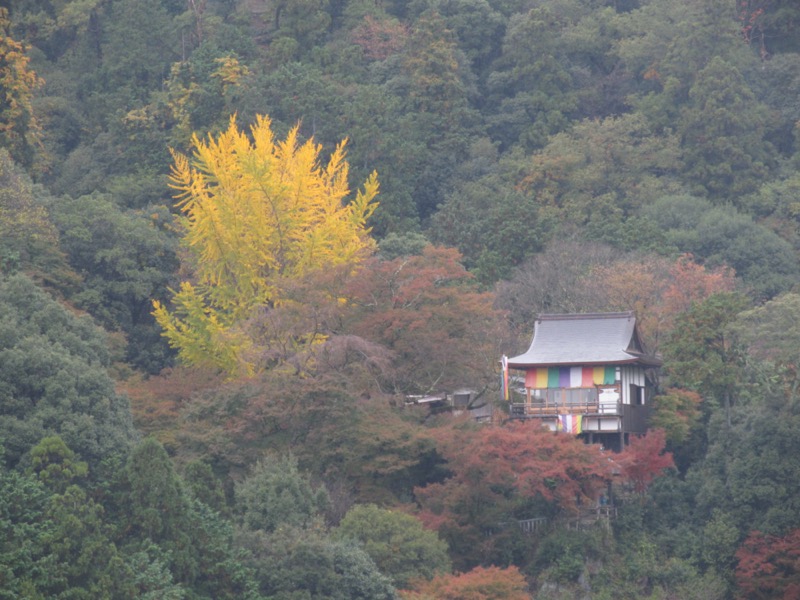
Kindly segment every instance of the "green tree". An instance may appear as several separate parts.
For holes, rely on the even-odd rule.
[[[774,161],[774,150],[765,139],[766,114],[737,69],[716,56],[698,75],[689,92],[689,103],[682,112],[678,125],[687,168],[685,175],[688,182],[717,201],[732,202],[737,206],[742,195],[755,191]]]
[[[666,432],[667,439],[670,443],[678,445],[683,444],[702,425],[701,418],[702,414],[700,408],[702,400],[699,394],[685,389],[675,388],[668,388],[654,398],[655,411],[651,421],[651,425],[662,429]]]
[[[167,584],[161,563],[167,566],[174,582],[199,596],[229,600],[251,597],[252,585],[251,573],[238,561],[233,544],[233,532],[231,526],[205,504],[192,500],[162,445],[152,438],[147,438],[132,450],[126,466],[123,481],[116,491],[116,509],[120,514],[117,526],[124,536],[125,551],[132,554],[146,552],[160,586]]]
[[[34,473],[48,488],[57,492],[61,492],[70,484],[87,475],[88,468],[85,462],[75,460],[75,455],[58,436],[45,437],[30,451],[31,463],[29,470]]]
[[[61,494],[52,496],[45,518],[52,523],[52,529],[44,539],[44,550],[52,567],[48,569],[48,582],[40,589],[46,597],[67,597],[83,599],[106,597],[133,598],[131,582],[132,574],[111,539],[112,529],[104,518],[104,510],[78,486],[71,485]]]
[[[453,31],[458,41],[459,46],[469,59],[476,74],[481,73],[488,69],[491,60],[499,54],[502,37],[502,31],[506,24],[506,20],[493,3],[486,0],[451,0],[445,1],[435,0],[428,3],[431,7],[440,13],[447,27]]]
[[[739,18],[742,36],[749,44],[758,49],[760,56],[765,59],[779,53],[792,53],[798,50],[797,44],[791,33],[800,19],[797,5],[789,0],[745,0],[739,4]]]
[[[288,527],[270,535],[260,532],[250,532],[240,537],[240,542],[250,553],[250,562],[255,571],[260,593],[266,598],[305,598],[309,600],[395,600],[396,593],[389,578],[383,575],[366,552],[352,541],[334,541],[317,530],[299,529]]]
[[[174,583],[172,575],[164,559],[157,550],[149,549],[149,550],[141,550],[125,556],[125,560],[132,573],[132,585],[135,590],[135,598],[142,600],[183,600],[187,595],[186,589],[179,584]]]
[[[752,309],[742,312],[731,326],[731,330],[746,348],[749,356],[754,365],[762,365],[763,372],[760,379],[762,384],[772,378],[772,385],[767,387],[770,393],[782,393],[790,406],[795,405],[800,397],[800,357],[798,353],[800,341],[797,318],[800,313],[800,296],[796,293],[787,293]]]
[[[726,423],[731,426],[732,408],[739,395],[744,382],[743,370],[744,358],[739,344],[729,330],[729,326],[747,305],[746,300],[739,294],[726,292],[713,295],[695,305],[687,312],[677,318],[675,328],[664,347],[665,361],[667,365],[667,372],[671,385],[696,391],[703,396],[706,418],[717,406],[723,409]]]
[[[198,460],[194,460],[186,465],[183,476],[188,489],[194,497],[214,511],[221,514],[227,514],[229,511],[223,487],[221,482],[216,476],[210,465],[206,462]]]
[[[50,494],[41,482],[31,477],[7,468],[3,463],[0,467],[0,582],[0,597],[4,600],[12,600],[26,595],[32,598],[45,598],[43,594],[35,592],[44,582],[47,576],[47,569],[43,563],[43,546],[45,537],[52,528],[52,524],[43,518]]]
[[[279,47],[279,42],[290,43],[296,54],[300,55],[307,52],[321,41],[331,22],[328,0],[301,0],[294,2],[287,0],[271,0],[268,4],[268,10],[267,14],[271,20],[270,24],[274,31],[274,44]]]
[[[491,135],[506,147],[518,143],[527,149],[544,147],[548,136],[566,129],[571,114],[577,107],[574,81],[568,69],[561,45],[561,34],[566,24],[566,16],[548,6],[539,6],[512,16],[505,31],[501,54],[486,81],[496,112],[488,118]]]
[[[676,177],[681,165],[680,150],[676,136],[657,133],[642,115],[634,113],[600,120],[588,120],[575,124],[571,131],[553,136],[542,150],[534,154],[519,186],[534,197],[541,206],[540,211],[543,217],[554,216],[560,221],[580,226],[588,225],[593,238],[620,246],[626,241],[620,234],[603,237],[603,232],[618,232],[622,223],[636,215],[641,207],[666,194],[677,192],[680,188]],[[635,247],[640,248],[649,242],[643,238]]]
[[[750,65],[756,60],[742,43],[734,5],[724,0],[676,0],[672,2],[643,2],[637,9],[620,14],[616,22],[619,33],[614,49],[624,68],[634,76],[637,86],[629,101],[660,131],[673,128],[681,107],[687,103],[689,90],[698,74],[716,57],[731,64]]]
[[[371,221],[376,237],[382,237],[392,232],[417,231],[420,225],[419,210],[415,200],[416,176],[424,167],[429,154],[427,147],[427,132],[420,130],[415,114],[407,114],[403,99],[390,82],[381,85],[371,84],[352,86],[340,93],[347,93],[348,100],[343,108],[342,129],[348,133],[350,162],[359,180],[364,179],[370,170],[374,169],[381,173],[381,200]]]
[[[185,492],[183,485],[163,447],[154,438],[147,438],[134,447],[124,471],[128,488],[125,495],[128,515],[127,519],[133,534],[159,544],[163,543],[186,549],[192,547],[187,526],[190,510],[190,501]],[[187,560],[182,555],[173,557],[175,561]]]
[[[763,381],[752,396],[733,409],[733,423],[731,427],[726,426],[721,415],[713,417],[708,428],[709,447],[705,457],[690,468],[685,480],[695,491],[689,509],[681,519],[690,521],[690,529],[701,529],[704,533],[695,541],[693,552],[701,565],[717,572],[723,578],[732,581],[737,560],[743,560],[745,551],[735,549],[750,533],[755,532],[774,538],[785,536],[798,527],[797,509],[797,461],[783,459],[796,451],[796,441],[791,432],[798,422],[797,403],[786,398],[787,391],[780,386],[770,384],[771,374],[762,375]],[[781,542],[774,539],[774,547],[777,551]]]
[[[404,111],[402,119],[406,137],[413,139],[424,148],[419,157],[412,195],[420,219],[425,220],[434,212],[444,196],[446,183],[450,180],[457,166],[456,158],[468,151],[467,138],[472,131],[480,131],[477,113],[470,106],[469,99],[472,92],[472,84],[467,60],[459,49],[455,37],[441,16],[436,11],[428,11],[417,20],[411,32],[401,59],[401,68],[396,77],[388,81],[387,85],[398,88],[403,101]]]
[[[406,589],[412,581],[420,578],[431,579],[434,575],[450,572],[450,562],[447,552],[447,546],[434,532],[424,529],[421,522],[412,516],[401,512],[380,508],[375,505],[355,505],[349,510],[333,534],[336,539],[352,539],[360,543],[383,574],[391,578],[394,585],[400,589]]]
[[[43,196],[47,196],[41,189],[37,189],[22,168],[15,163],[6,149],[0,149],[0,272],[8,274],[20,271],[27,273],[32,277],[62,291],[69,291],[76,282],[74,274],[70,272],[59,246],[58,233],[47,212]]]
[[[773,231],[749,217],[729,208],[715,207],[708,201],[692,196],[664,196],[642,210],[646,218],[659,226],[667,242],[681,251],[690,253],[710,266],[727,265],[732,267],[752,296],[762,299],[768,299],[791,288],[797,279],[800,268],[797,255],[790,244]]]
[[[181,38],[166,5],[162,0],[121,0],[109,4],[104,20],[107,30],[100,47],[102,62],[97,83],[101,94],[98,99],[107,103],[96,106],[111,111],[122,108],[132,108],[131,104],[145,102],[151,90],[159,89],[169,71],[169,66],[181,57]]]
[[[325,487],[313,487],[307,477],[299,471],[296,458],[290,455],[285,457],[269,459],[258,462],[249,476],[236,486],[236,501],[246,527],[253,530],[262,530],[269,533],[284,527],[311,527],[315,520],[320,518],[331,502]]]
[[[437,242],[457,248],[463,255],[465,264],[484,285],[510,277],[513,267],[520,265],[525,259],[543,248],[550,233],[551,221],[541,216],[540,205],[535,196],[519,188],[519,172],[526,167],[522,153],[509,153],[498,161],[496,148],[485,138],[473,143],[468,161],[459,169],[459,176],[451,191],[432,219],[431,236]]]
[[[71,265],[84,281],[80,290],[70,296],[73,303],[93,315],[108,331],[123,331],[127,337],[126,357],[133,365],[152,373],[158,372],[170,361],[170,352],[165,343],[159,343],[160,332],[152,315],[152,298],[166,298],[168,284],[178,266],[176,242],[169,228],[169,215],[164,207],[152,207],[148,210],[134,211],[120,210],[109,195],[93,194],[75,199],[62,198],[50,204],[51,213],[60,233],[61,246],[66,253]]]
[[[118,395],[106,370],[109,365],[109,355],[105,337],[88,316],[79,317],[41,291],[26,277],[19,275],[0,280],[0,426],[0,436],[6,444],[6,464],[15,465],[44,437],[57,435],[92,469],[102,461],[125,455],[135,437],[127,398]]]

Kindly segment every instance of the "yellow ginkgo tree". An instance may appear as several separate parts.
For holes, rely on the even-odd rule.
[[[259,341],[249,334],[247,324],[257,310],[272,309],[287,300],[281,296],[284,282],[312,275],[340,265],[356,265],[375,246],[365,223],[376,207],[377,177],[374,172],[354,197],[350,197],[344,141],[333,152],[325,165],[320,164],[321,147],[310,140],[300,144],[296,126],[283,141],[275,141],[269,117],[259,115],[248,134],[237,127],[233,117],[226,132],[203,139],[194,136],[192,158],[173,151],[171,182],[181,214],[188,278],[172,296],[172,310],[155,301],[154,314],[171,346],[178,350],[180,359],[189,364],[217,367],[231,374],[251,373],[258,367],[248,358]]]

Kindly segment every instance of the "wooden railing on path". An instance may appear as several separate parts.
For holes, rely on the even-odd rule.
[[[582,509],[578,515],[574,517],[566,519],[559,519],[552,521],[546,517],[539,517],[521,520],[517,520],[517,524],[523,534],[534,534],[541,533],[552,525],[556,526],[560,525],[570,529],[575,529],[579,530],[588,529],[600,524],[608,527],[611,520],[615,519],[617,515],[617,510],[616,506],[606,505],[600,505],[595,507]]]

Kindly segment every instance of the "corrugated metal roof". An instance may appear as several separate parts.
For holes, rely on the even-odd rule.
[[[636,331],[635,316],[633,312],[616,313],[562,314],[541,315],[536,323],[533,339],[529,348],[524,354],[508,359],[509,366],[514,368],[567,365],[601,365],[638,363],[650,366],[658,366],[662,362],[653,356],[645,354]]]

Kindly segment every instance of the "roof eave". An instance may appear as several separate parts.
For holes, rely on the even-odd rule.
[[[508,360],[508,367],[517,369],[532,368],[585,366],[588,367],[611,366],[637,364],[648,367],[661,367],[662,361],[654,357],[636,357],[628,359],[587,362],[588,361],[566,362],[515,362],[512,360]]]

